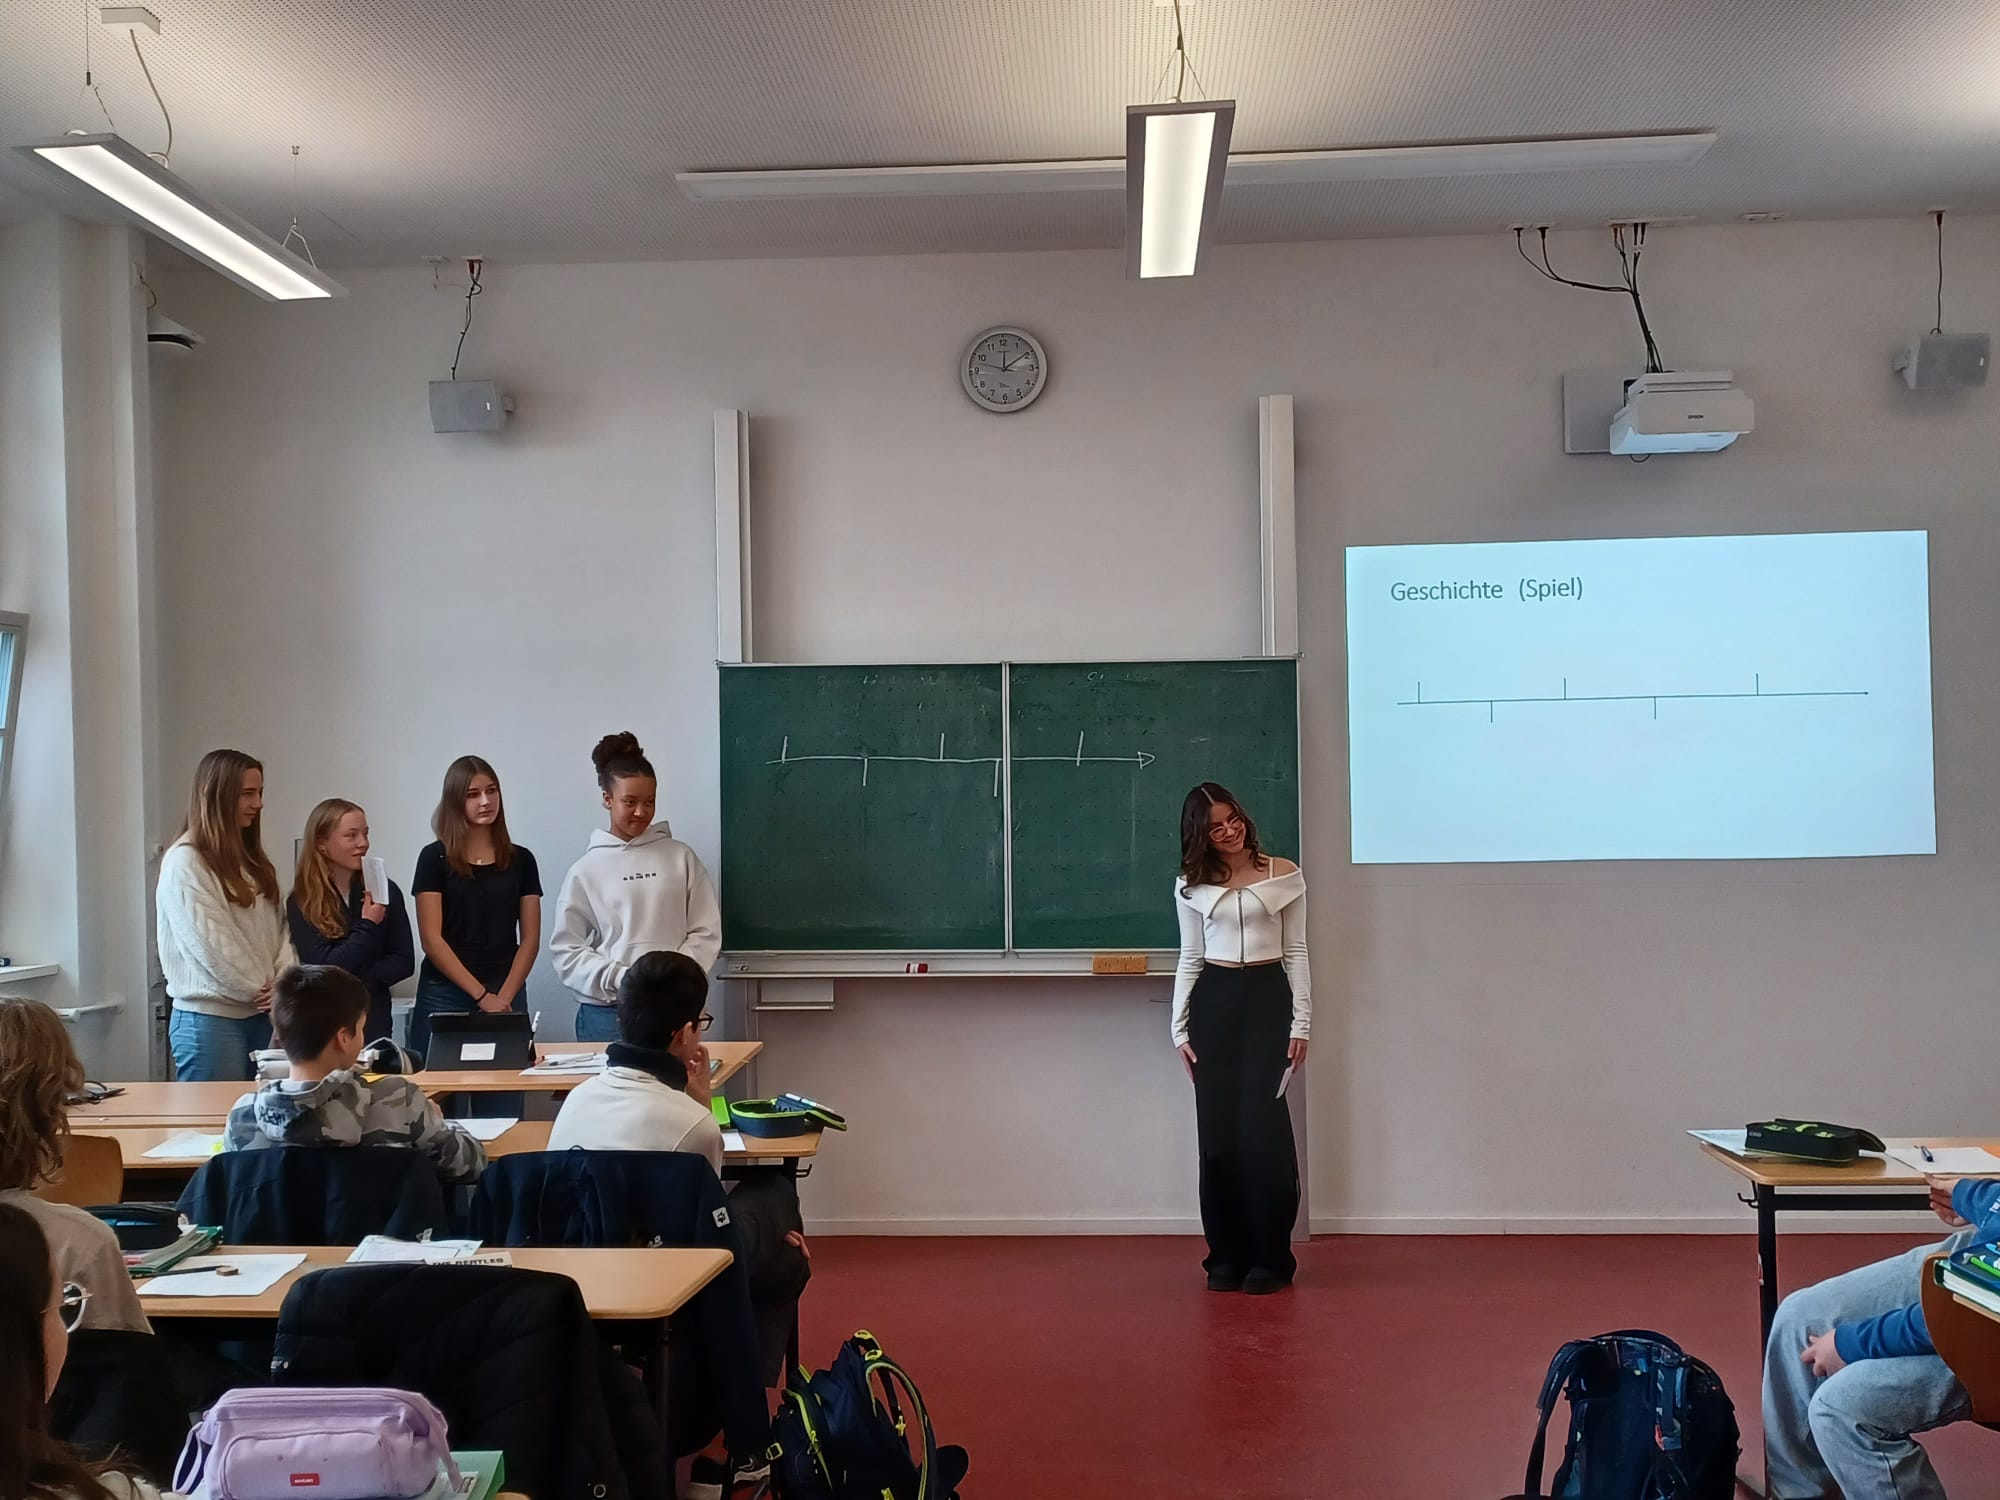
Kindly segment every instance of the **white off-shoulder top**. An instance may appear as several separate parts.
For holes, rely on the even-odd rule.
[[[1293,998],[1291,1037],[1310,1037],[1310,975],[1306,941],[1306,884],[1302,871],[1296,870],[1239,888],[1203,884],[1183,890],[1179,879],[1174,886],[1180,933],[1180,950],[1171,1005],[1171,1038],[1176,1048],[1188,1041],[1189,996],[1206,961],[1214,959],[1239,965],[1282,960]]]

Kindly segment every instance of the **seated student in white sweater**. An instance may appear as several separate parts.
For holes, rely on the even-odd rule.
[[[616,1012],[622,1036],[607,1047],[607,1068],[567,1094],[551,1129],[548,1150],[683,1151],[703,1155],[720,1174],[723,1163],[722,1135],[711,1111],[710,1057],[700,1038],[711,1019],[704,1011],[709,984],[703,969],[683,953],[656,951],[639,956],[623,973]],[[769,1385],[779,1384],[799,1296],[811,1272],[795,1184],[784,1170],[761,1169],[743,1173],[731,1187],[731,1215],[743,1253]]]
[[[222,749],[205,755],[197,768],[185,830],[162,858],[157,889],[157,949],[171,1008],[169,1039],[178,1080],[187,1081],[252,1079],[251,1052],[271,1046],[270,1006],[273,981],[298,962],[280,903],[276,870],[260,845],[264,780],[262,764],[244,752]]]
[[[579,1000],[574,1033],[579,1040],[606,1041],[618,1038],[617,1004],[620,980],[636,957],[659,949],[685,953],[706,976],[720,952],[720,911],[709,875],[692,849],[673,838],[667,822],[653,823],[658,788],[655,772],[634,735],[621,733],[603,737],[591,754],[610,822],[607,829],[594,832],[586,851],[569,870],[561,888],[550,951],[560,978]]]

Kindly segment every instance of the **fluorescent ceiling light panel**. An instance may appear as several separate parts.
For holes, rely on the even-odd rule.
[[[292,300],[345,295],[343,287],[236,216],[202,199],[178,176],[117,135],[74,136],[17,149],[48,168],[62,171],[97,192],[125,217],[145,227],[208,266],[269,300]]]
[[[1239,154],[1228,158],[1229,182],[1236,186],[1501,175],[1692,164],[1700,159],[1719,139],[1714,132],[1681,132],[1649,135]],[[1115,159],[941,165],[679,172],[675,181],[690,198],[710,200],[957,195],[1116,189],[1126,185],[1125,162]]]
[[[1126,275],[1143,279],[1193,275],[1212,235],[1219,204],[1235,107],[1234,100],[1129,107],[1127,113]]]
[[[686,195],[698,200],[772,199],[925,195],[984,195],[1005,193],[1121,189],[1125,182],[1125,162],[1117,159],[946,165],[722,171],[687,171],[676,173],[676,181]]]

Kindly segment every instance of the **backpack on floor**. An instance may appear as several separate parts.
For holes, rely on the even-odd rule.
[[[772,1492],[780,1500],[951,1500],[969,1465],[964,1448],[938,1445],[921,1395],[905,1371],[885,1355],[872,1335],[863,1330],[844,1343],[830,1369],[809,1376],[801,1367],[789,1375],[770,1450]],[[920,1437],[920,1457],[911,1455],[911,1437]]]
[[[1538,1400],[1539,1423],[1529,1458],[1524,1489],[1526,1497],[1540,1497],[1547,1431],[1558,1397],[1568,1397],[1571,1429],[1548,1495],[1558,1500],[1732,1500],[1740,1448],[1734,1408],[1714,1370],[1657,1332],[1626,1330],[1565,1344],[1552,1361]]]

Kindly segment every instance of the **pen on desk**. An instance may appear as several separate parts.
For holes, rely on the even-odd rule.
[[[538,1034],[540,1014],[538,1009],[531,1017],[531,1035]]]
[[[1919,1144],[1918,1149],[1924,1161],[1928,1163],[1935,1163],[1935,1157],[1932,1151],[1926,1146]]]

